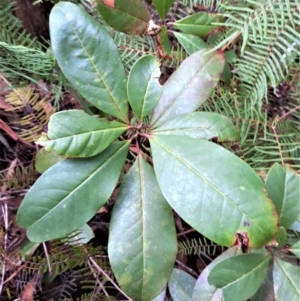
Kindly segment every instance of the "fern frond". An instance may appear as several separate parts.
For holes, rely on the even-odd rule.
[[[235,65],[235,80],[239,82],[238,89],[238,94],[240,101],[250,102],[254,105],[258,105],[259,110],[262,105],[262,100],[267,97],[267,88],[270,84],[274,89],[286,77],[289,71],[289,65],[295,61],[295,55],[300,55],[300,42],[298,28],[300,24],[300,7],[298,1],[286,0],[273,1],[269,0],[261,1],[245,0],[246,5],[242,7],[234,6],[228,6],[222,5],[225,10],[223,15],[226,19],[226,23],[215,23],[226,27],[225,37],[215,48],[226,47],[235,42],[239,43],[239,37],[241,36],[240,56]]]
[[[216,253],[222,251],[222,252],[225,250],[223,246],[217,245],[206,238],[202,237],[203,238],[193,239],[189,239],[178,243],[179,251],[180,252],[181,252],[185,255],[191,255],[191,254],[200,256],[202,254],[210,256],[215,256]]]
[[[25,78],[28,80],[36,82],[31,78],[34,77],[45,78],[52,72],[54,65],[54,58],[48,54],[39,49],[26,47],[21,45],[11,45],[0,41],[0,71],[5,77],[10,79],[15,78]]]
[[[17,113],[22,117],[18,120],[11,121],[10,125],[15,132],[18,132],[21,137],[28,142],[32,142],[36,141],[44,130],[49,120],[50,115],[54,113],[54,109],[51,105],[46,98],[40,99],[39,94],[35,93],[34,88],[27,86],[28,87],[15,89],[6,96],[5,101],[12,105],[12,109],[8,109],[7,112],[12,111]]]
[[[0,173],[0,186],[1,186],[3,190],[2,191],[4,195],[4,190],[7,191],[11,189],[16,189],[20,190],[26,188],[36,180],[38,176],[38,174],[35,169],[34,165],[30,165],[25,167],[21,166],[16,166],[13,171],[10,171],[10,176],[7,176],[7,174],[6,170],[2,170]]]
[[[229,144],[224,146],[228,148],[258,171],[266,171],[276,162],[283,164],[289,164],[292,168],[300,170],[300,162],[299,158],[300,146],[299,132],[300,116],[300,99],[297,92],[289,93],[286,97],[286,103],[282,105],[283,112],[281,116],[277,114],[273,117],[269,117],[269,106],[265,103],[260,112],[253,107],[248,103],[241,104],[236,93],[232,89],[225,86],[219,86],[202,109],[206,111],[216,112],[228,117],[240,132],[242,138],[234,145]],[[272,102],[270,105],[273,110],[274,105]]]
[[[41,49],[42,45],[34,38],[23,29],[22,22],[17,18],[13,15],[14,9],[15,10],[13,2],[6,0],[1,0],[0,5],[0,41],[12,45],[21,45],[25,47]]]
[[[156,55],[156,46],[153,37],[144,35],[142,36],[138,36],[134,35],[134,36],[129,35],[109,29],[109,30],[119,50],[120,56],[121,54],[121,59],[124,65],[127,72],[129,71],[137,59],[145,55],[149,54]]]

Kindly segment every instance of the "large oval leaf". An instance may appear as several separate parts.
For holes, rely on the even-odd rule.
[[[22,202],[17,215],[17,221],[20,226],[28,229],[27,235],[30,240],[36,242],[41,242],[61,237],[76,230],[85,224],[99,209],[107,200],[113,191],[117,182],[128,152],[129,142],[115,142],[99,155],[86,159],[80,159],[64,160],[58,163],[49,169],[36,181],[34,185],[29,191]]]
[[[288,167],[283,167],[276,163],[271,168],[268,174],[266,182],[266,186],[269,196],[275,204],[279,217],[279,221],[280,225],[286,228],[290,227],[296,220],[299,214],[300,187],[300,176],[294,171]]]
[[[174,268],[171,275],[168,283],[168,287],[173,301],[190,301],[192,296],[193,291],[196,281],[196,279],[186,272],[182,270]]]
[[[98,10],[102,17],[106,22],[110,26],[119,31],[130,34],[142,34],[146,32],[149,22],[151,17],[147,9],[142,1],[138,0],[132,0],[128,1],[124,0],[98,0]]]
[[[270,254],[253,253],[239,255],[225,259],[214,266],[211,271],[208,278],[210,284],[214,285],[218,288],[222,288],[223,298],[224,301],[244,301],[251,297],[259,288],[263,282],[264,278],[266,274],[271,257]]]
[[[204,48],[194,53],[184,60],[178,69],[173,73],[164,86],[162,95],[153,113],[151,123],[154,128],[162,124],[167,120],[178,115],[195,111],[200,105],[206,101],[221,77],[225,62],[224,53],[221,51],[210,52],[209,54],[204,54],[210,49]]]
[[[220,256],[219,256],[204,269],[198,278],[195,285],[192,297],[192,301],[218,301],[222,300],[223,297],[222,290],[217,288],[209,283],[208,281],[208,277],[210,272],[215,265],[225,259],[242,253],[241,249],[239,249],[237,245],[223,252]]]
[[[276,301],[286,301],[284,300],[293,301],[299,301],[300,297],[299,278],[299,266],[294,265],[288,262],[286,262],[278,258],[275,258],[274,262],[273,275],[275,298]]]
[[[85,98],[95,106],[101,110],[126,122],[128,109],[126,86],[126,75],[116,46],[112,38],[108,33],[104,26],[97,23],[94,18],[87,14],[85,11],[74,4],[67,2],[59,2],[52,10],[50,16],[50,32],[52,48],[60,68],[68,79]]]
[[[132,109],[139,120],[143,119],[146,116],[151,113],[151,112],[160,98],[162,91],[162,87],[158,80],[160,73],[159,63],[156,57],[150,55],[146,55],[137,60],[131,70],[129,75],[127,87],[128,93],[128,98]]]
[[[134,300],[141,300],[145,301],[154,299],[165,287],[172,270],[175,259],[177,248],[176,235],[172,211],[170,207],[162,195],[156,180],[153,168],[139,155],[136,161],[129,171],[122,182],[120,191],[113,210],[110,225],[110,232],[108,248],[109,258],[115,275],[122,290]]]
[[[181,217],[195,229],[217,243],[227,246],[233,245],[240,234],[247,240],[246,245],[259,248],[274,238],[278,229],[278,220],[274,205],[266,196],[263,182],[253,169],[229,151],[211,142],[186,137],[153,135],[150,140],[156,176],[161,189],[168,202]]]
[[[43,143],[47,151],[55,150],[62,156],[70,158],[83,157],[90,157],[98,154],[108,147],[113,142],[127,129],[127,125],[114,121],[110,122],[104,119],[100,119],[96,116],[91,116],[79,110],[68,110],[59,112],[52,115],[48,126],[48,133],[47,135],[50,140]]]
[[[206,112],[192,112],[194,113],[185,114],[177,116],[167,121],[163,124],[155,129],[153,133],[161,135],[171,135],[188,136],[193,138],[204,139],[209,139],[217,137],[219,141],[229,141],[238,140],[240,136],[238,131],[232,124],[230,120],[226,117],[216,113]]]

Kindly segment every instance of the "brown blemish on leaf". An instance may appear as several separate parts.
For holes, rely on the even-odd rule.
[[[246,221],[244,221],[243,224],[244,227],[249,227],[250,225],[250,223]]]
[[[236,239],[234,245],[237,245],[239,249],[242,249],[244,253],[246,253],[248,248],[250,244],[249,237],[247,232],[237,232],[235,235]]]
[[[115,0],[102,0],[103,3],[108,6],[112,8],[115,8]]]

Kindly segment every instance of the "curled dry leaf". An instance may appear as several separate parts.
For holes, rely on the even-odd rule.
[[[31,282],[28,282],[23,291],[21,295],[21,297],[20,301],[32,301],[33,299],[33,298],[35,291],[35,286],[33,281],[29,281]]]

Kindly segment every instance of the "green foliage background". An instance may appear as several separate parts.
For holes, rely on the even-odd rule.
[[[264,177],[273,163],[288,164],[296,170],[300,170],[300,75],[300,41],[299,37],[300,17],[299,0],[259,1],[241,0],[236,6],[236,1],[226,0],[181,0],[169,11],[168,20],[178,20],[196,11],[197,7],[223,14],[227,18],[215,42],[216,48],[230,49],[235,51],[237,58],[231,65],[232,75],[229,83],[220,83],[202,110],[219,113],[230,118],[241,134],[240,140],[234,143],[226,142],[221,144],[242,158]],[[38,80],[55,81],[55,90],[52,97],[54,107],[59,108],[58,99],[63,88],[71,88],[55,63],[51,50],[32,38],[23,30],[21,22],[13,16],[13,6],[9,0],[1,0],[0,5],[0,74],[10,83],[13,91],[20,85],[24,87],[32,83],[38,84]],[[150,36],[132,36],[117,32],[108,28],[118,47],[123,62],[128,72],[138,58],[146,54],[157,54],[155,39]],[[52,267],[59,275],[82,265],[81,274],[90,273],[88,258],[81,256],[80,250],[70,247],[67,251],[65,246],[58,244],[53,248],[55,255],[50,260]],[[7,178],[5,171],[0,173],[1,182],[7,184],[6,198],[11,191],[27,186],[22,183],[28,174],[34,173],[31,168],[18,169],[15,179]],[[215,254],[218,247],[211,243],[200,241],[185,241],[180,245],[183,250],[190,253],[198,250],[207,255]],[[30,279],[32,269],[43,269],[49,272],[49,267],[41,256],[30,257],[22,280]],[[162,62],[165,66],[177,67],[186,55],[183,48],[176,43],[174,48],[179,54]],[[99,21],[103,22],[96,13],[96,4],[90,1],[72,1],[79,3]],[[100,296],[88,295],[80,300],[100,300]],[[13,97],[5,99],[13,104],[21,94],[15,93]],[[38,139],[39,131],[29,138],[31,142]],[[24,93],[24,101],[30,103],[33,99]],[[16,131],[22,132],[24,125],[19,124]],[[96,252],[100,250],[91,248],[87,253]],[[93,287],[93,280],[89,280],[89,288]],[[80,257],[82,261],[74,260]],[[290,239],[294,239],[293,233]],[[75,259],[70,261],[66,258]]]

